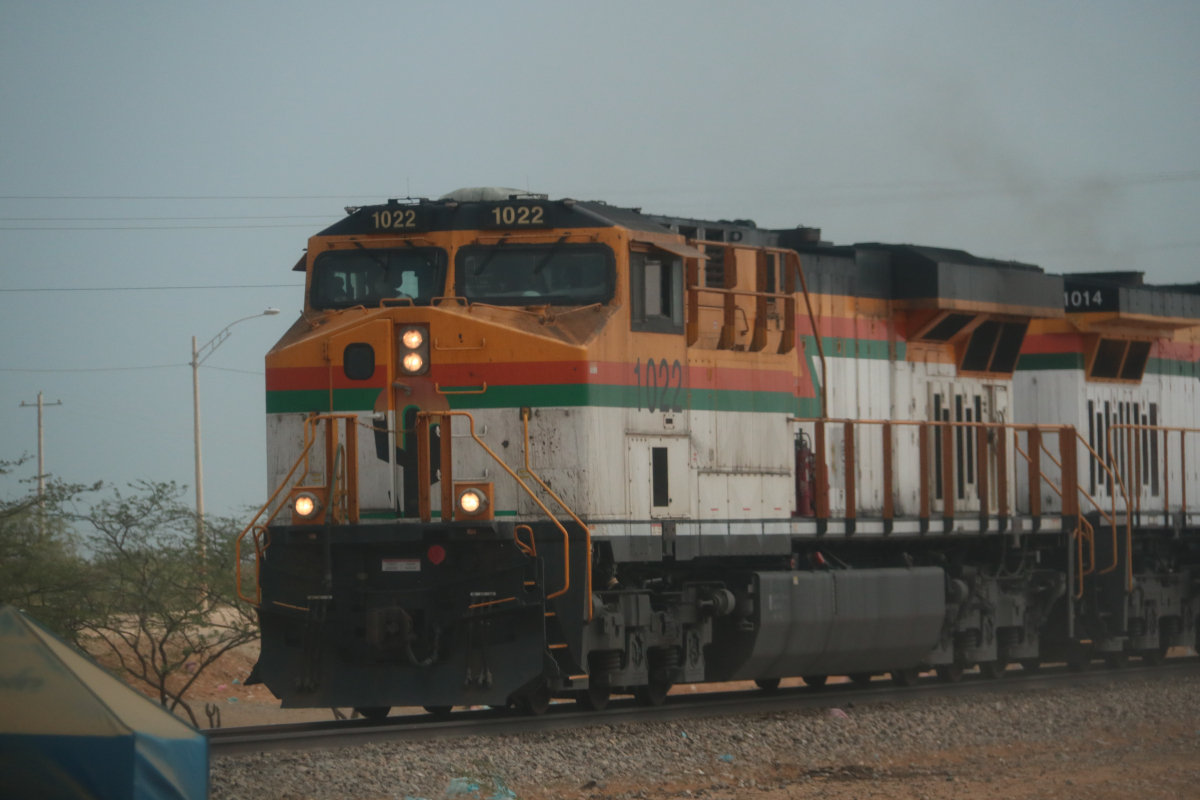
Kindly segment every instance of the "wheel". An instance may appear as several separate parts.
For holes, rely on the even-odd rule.
[[[1041,666],[1040,660],[1036,659],[1025,659],[1020,661],[1023,670],[1029,672],[1037,672]]]
[[[634,692],[635,699],[640,705],[648,707],[656,707],[662,705],[665,701],[671,688],[672,684],[651,682],[647,685],[637,687]]]
[[[1128,666],[1128,655],[1124,652],[1113,652],[1105,654],[1104,659],[1106,667],[1110,669],[1121,669]]]
[[[424,706],[424,709],[430,714],[438,716],[446,716],[450,714],[452,710],[453,706]]]
[[[608,704],[611,694],[611,689],[609,685],[589,682],[588,688],[579,690],[576,694],[577,703],[585,709],[591,711],[602,711]]]
[[[1166,647],[1160,647],[1160,648],[1142,651],[1141,655],[1143,663],[1147,666],[1159,666],[1164,662],[1168,648]]]
[[[803,676],[802,679],[806,685],[815,688],[820,688],[825,686],[827,681],[827,675],[810,675],[808,676]]]
[[[1087,671],[1090,667],[1091,661],[1089,654],[1072,654],[1067,661],[1067,666],[1069,671],[1075,673],[1079,673]]]
[[[956,683],[960,681],[964,673],[964,668],[961,664],[955,663],[947,664],[937,665],[935,669],[939,680],[946,683]]]
[[[525,714],[535,716],[543,715],[549,708],[551,701],[550,691],[543,682],[536,690],[518,699],[517,703],[521,711]]]
[[[999,660],[995,660],[979,663],[980,674],[987,679],[998,680],[1003,678],[1006,672],[1007,664]]]
[[[860,686],[868,686],[872,681],[873,677],[873,673],[856,673],[848,676],[853,683]]]
[[[390,712],[390,707],[361,707],[353,709],[364,718],[371,721],[380,721],[386,719]]]
[[[768,692],[773,692],[777,690],[782,680],[778,678],[764,678],[762,679],[755,679],[755,684],[761,689]]]
[[[891,677],[894,684],[904,687],[910,687],[916,684],[919,678],[920,670],[915,667],[896,670],[891,671]]]

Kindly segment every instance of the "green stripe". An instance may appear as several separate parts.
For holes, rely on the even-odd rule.
[[[552,385],[491,386],[481,394],[447,394],[452,409],[506,408],[526,406],[533,407],[585,407],[648,408],[650,404],[672,406],[685,405],[693,410],[747,411],[766,413],[796,413],[796,400],[790,392],[686,389],[668,388],[651,396],[651,391],[645,387],[594,384],[562,384]],[[456,387],[444,387],[451,392]]]
[[[889,360],[888,342],[884,340],[866,339],[857,339],[850,337],[836,337],[828,336],[821,339],[826,358],[854,358],[876,360]],[[807,344],[806,351],[816,352],[815,337],[803,335],[799,338]],[[896,354],[896,360],[905,360],[904,343],[897,341]]]
[[[687,389],[668,388],[651,396],[651,389],[643,387],[590,384],[540,385],[491,386],[483,393],[470,392],[476,387],[443,387],[450,407],[456,410],[523,407],[589,407],[648,408],[650,404],[672,406],[685,405],[695,410],[747,411],[765,413],[796,413],[796,399],[790,392]],[[328,412],[329,395],[327,390],[294,390],[267,392],[267,413]],[[334,411],[374,410],[380,389],[341,389],[334,391]],[[456,389],[466,393],[455,394]]]
[[[821,402],[819,397],[815,398],[799,398],[797,416],[803,418],[807,418],[811,419],[820,417]]]
[[[1200,378],[1200,362],[1190,362],[1157,358],[1150,358],[1147,363],[1146,374],[1168,375]]]
[[[1017,367],[1017,371],[1060,370],[1084,370],[1084,356],[1080,353],[1046,353],[1044,354],[1025,354],[1020,357]],[[1150,358],[1147,363],[1145,374],[1191,377],[1200,377],[1200,363],[1169,359]]]

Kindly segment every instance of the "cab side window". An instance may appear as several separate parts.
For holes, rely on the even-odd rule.
[[[683,301],[683,265],[681,259],[665,252],[658,251],[649,253],[631,252],[630,261],[631,330],[642,332],[671,333],[682,334],[684,330]]]

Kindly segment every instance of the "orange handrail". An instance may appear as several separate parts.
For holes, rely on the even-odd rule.
[[[569,590],[570,582],[569,547],[569,534],[565,528],[534,493],[506,463],[476,434],[473,415],[464,411],[422,411],[417,414],[418,419],[424,418],[462,416],[468,418],[470,435],[518,484],[531,498],[562,533],[564,544],[564,585],[560,590],[546,595],[546,599],[553,599],[563,595]],[[443,509],[443,519],[447,519],[448,509]]]
[[[1164,515],[1170,519],[1169,496],[1170,470],[1166,452],[1167,433],[1176,432],[1180,433],[1180,450],[1181,510],[1186,524],[1187,506],[1187,479],[1185,437],[1187,433],[1200,433],[1200,429],[1175,426],[1164,426],[1123,423],[1114,423],[1106,429],[1106,447],[1112,461],[1113,431],[1125,431],[1130,438],[1129,445],[1131,450],[1137,447],[1136,436],[1137,431],[1163,432],[1164,436]],[[1110,475],[1115,475],[1125,505],[1126,519],[1126,565],[1127,593],[1133,593],[1132,551],[1132,530],[1133,502],[1130,497],[1133,488],[1127,486],[1119,467],[1115,472],[1110,470]],[[1126,471],[1129,471],[1129,462],[1133,461],[1134,457],[1132,453],[1127,456]],[[1137,506],[1140,511],[1140,486],[1137,495]],[[1116,499],[1115,494],[1113,498],[1114,518],[1116,511]],[[1139,474],[1138,479],[1139,484],[1141,479]]]
[[[256,513],[235,540],[235,590],[239,598],[256,606],[261,604],[261,586],[259,581],[261,556],[269,545],[269,534],[268,527],[284,508],[283,503],[261,524],[255,524],[289,483],[302,462],[306,467],[302,480],[308,473],[307,460],[311,449],[317,440],[315,432],[317,422],[323,420],[329,424],[338,419],[357,418],[357,414],[314,414],[304,420],[303,437],[304,447],[286,476],[267,501]],[[242,592],[241,547],[244,536],[252,530],[254,531],[255,549],[255,585],[256,592],[253,600]],[[326,479],[329,486],[330,510],[326,513],[332,513],[334,492],[332,482],[337,478],[329,474]]]
[[[825,424],[861,425],[880,425],[890,438],[892,426],[907,426],[920,428],[922,432],[920,439],[921,447],[926,447],[923,434],[929,428],[967,428],[979,431],[995,429],[1001,431],[1027,431],[1032,438],[1034,433],[1056,432],[1062,437],[1075,435],[1074,426],[1058,424],[1034,424],[987,422],[863,419],[841,419],[789,417],[789,422],[815,425],[815,451],[824,454],[823,431]],[[827,480],[823,477],[826,471],[824,455],[816,461],[816,518],[828,519],[827,494]],[[922,488],[919,493],[922,511],[921,518],[926,519],[929,490],[927,484],[926,461],[921,461]],[[1064,492],[1039,469],[1030,471],[1030,481],[1045,482],[1062,498]],[[1005,457],[1007,433],[997,443],[996,457],[1002,461]],[[998,481],[997,492],[1007,492],[1007,480],[1002,473]],[[1014,435],[1013,446],[1032,465],[1034,460],[1020,448]],[[1001,515],[1006,514],[1007,502],[1003,496],[998,499]],[[1072,508],[1075,504],[1069,503],[1064,497],[1064,508]],[[1031,485],[1031,502],[1038,498]],[[1067,515],[1074,516],[1077,512],[1069,510]],[[948,460],[944,465],[944,470],[949,468]],[[926,453],[922,449],[922,459]],[[1039,512],[1033,511],[1035,517]]]
[[[301,463],[305,462],[309,452],[316,440],[315,436],[310,440],[308,436],[309,421],[305,420],[304,430],[306,443],[300,455],[287,475],[268,500],[259,510],[235,541],[235,587],[239,598],[254,605],[261,604],[261,587],[259,583],[259,558],[261,551],[258,545],[259,528],[265,529],[283,508],[283,503],[271,514],[263,525],[257,527],[255,524],[262,514],[275,500],[290,480]],[[241,544],[244,537],[253,527],[255,531],[255,549],[256,553],[255,564],[256,595],[253,601],[242,593],[241,560]]]
[[[519,549],[527,555],[531,557],[536,557],[536,543],[531,526],[524,524],[520,524],[515,526],[513,533],[514,539]],[[523,529],[528,532],[531,544],[527,545],[520,538],[519,533]]]
[[[540,477],[532,471],[529,461],[529,419],[530,413],[528,409],[522,409],[521,414],[524,432],[524,460],[525,470],[584,531],[588,566],[586,574],[587,584],[586,594],[588,611],[587,620],[591,620],[593,613],[593,608],[591,586],[591,565],[592,549],[590,533],[590,529]],[[531,542],[533,537],[531,531]]]
[[[1113,542],[1112,546],[1113,556],[1113,564],[1097,573],[1101,575],[1107,574],[1115,570],[1119,564],[1118,543],[1118,536],[1116,524],[1116,505],[1115,495],[1112,499],[1112,513],[1107,513],[1092,496],[1080,488],[1080,492],[1097,508],[1098,512],[1108,520],[1112,531]],[[1108,473],[1109,477],[1115,479],[1114,473],[1105,460],[1101,458],[1087,441],[1077,432],[1076,437],[1087,449],[1101,467]]]

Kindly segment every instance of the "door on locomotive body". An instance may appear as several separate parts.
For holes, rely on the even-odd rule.
[[[690,444],[686,436],[626,436],[625,440],[626,452],[626,474],[629,480],[629,519],[633,521],[664,519],[685,519],[691,516],[691,501],[688,463]]]
[[[930,444],[930,474],[933,485],[933,509],[944,513],[948,497],[956,514],[981,511],[980,485],[976,429],[967,427],[948,428],[934,427]],[[934,381],[929,386],[930,420],[944,422],[979,422],[1004,424],[1010,419],[1009,388],[1006,384],[971,381]],[[996,472],[997,464],[994,446],[989,446],[986,477],[987,496],[981,499],[990,514],[998,508]],[[946,435],[951,438],[952,479],[949,486],[944,485],[943,439]],[[1012,473],[1014,459],[1008,455],[1009,487],[1013,486]],[[989,434],[989,442],[994,442],[996,431]]]
[[[1121,481],[1132,503],[1146,509],[1161,508],[1162,477],[1161,472],[1161,435],[1151,431],[1131,432],[1125,429],[1112,429],[1113,425],[1127,424],[1156,425],[1163,424],[1160,414],[1160,405],[1144,385],[1127,385],[1088,382],[1086,386],[1085,423],[1080,430],[1095,453],[1087,453],[1086,475],[1081,469],[1080,481],[1087,480],[1086,489],[1106,509],[1115,495],[1120,509],[1124,502]]]
[[[690,422],[684,312],[684,274],[682,258],[661,249],[640,245],[629,253],[630,322],[629,353],[636,385],[636,403],[625,409],[626,479],[626,518],[634,523],[631,533],[651,533],[651,526],[636,524],[655,519],[690,517]]]
[[[393,417],[388,406],[392,351],[391,341],[392,327],[390,320],[375,320],[335,335],[329,339],[328,350],[335,364],[341,362],[332,379],[337,413],[352,411],[356,414],[355,426],[358,490],[360,512],[370,516],[395,514],[397,509],[396,464]],[[338,421],[338,444],[346,446],[345,422]],[[323,447],[324,439],[320,434],[314,448]]]

